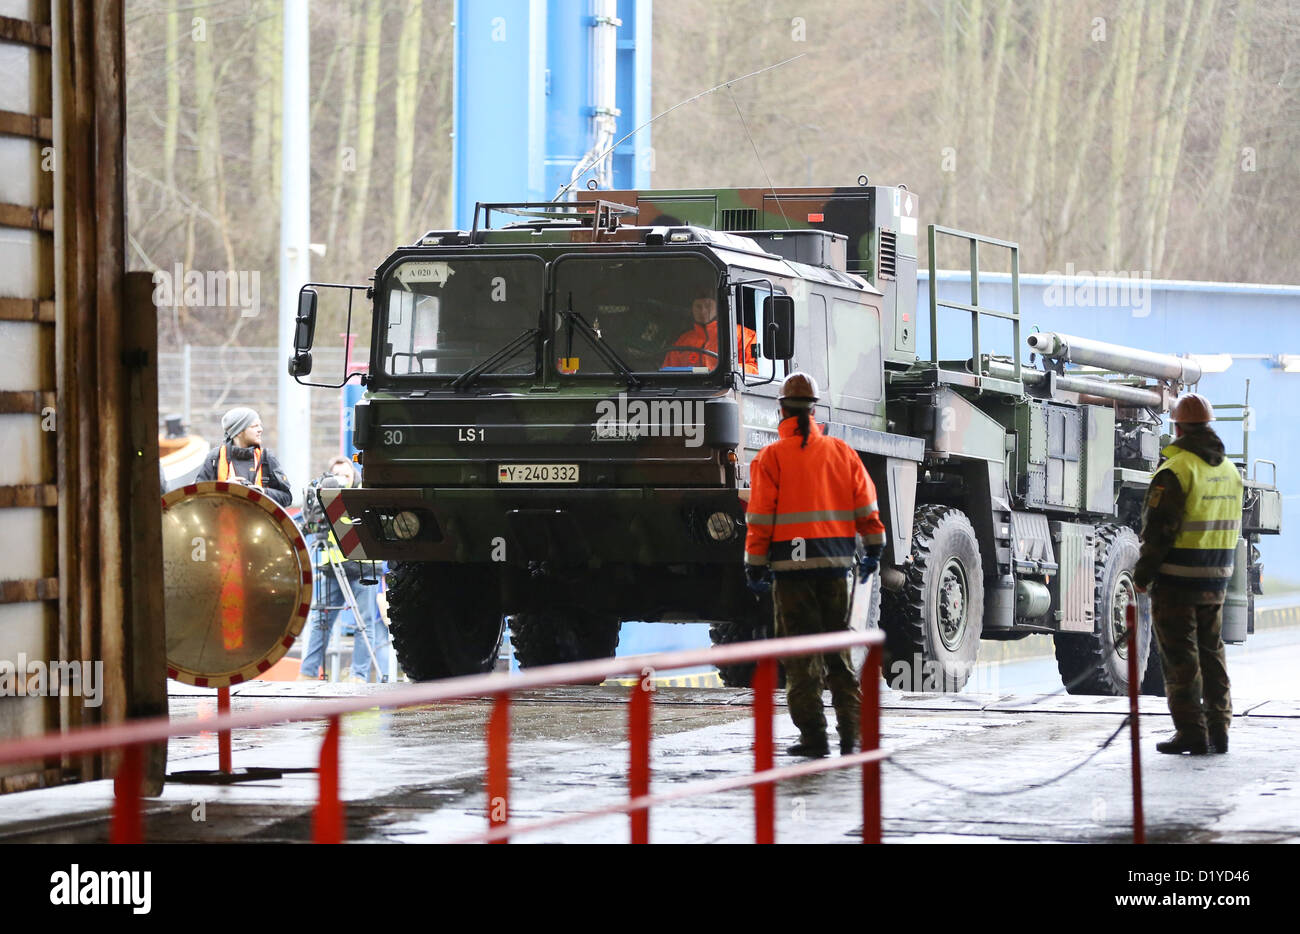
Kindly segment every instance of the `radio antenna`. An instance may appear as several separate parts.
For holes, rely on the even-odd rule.
[[[750,73],[728,80],[682,101],[654,116],[619,139],[604,151],[588,161],[588,165],[584,166],[567,185],[563,186],[554,197],[552,201],[560,201],[586,172],[625,141],[662,117],[681,107],[734,84],[781,67],[806,56],[809,53],[805,52]]]
[[[777,194],[770,175],[762,161],[758,148],[750,131],[746,120],[737,100],[728,84],[728,93],[740,119],[754,152],[759,166],[768,182],[769,188],[786,225],[787,230],[791,229],[788,218]]]

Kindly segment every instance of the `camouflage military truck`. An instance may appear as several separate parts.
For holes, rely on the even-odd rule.
[[[710,621],[717,643],[762,637],[770,626],[771,604],[747,591],[741,567],[749,463],[777,435],[779,383],[794,368],[810,371],[824,391],[815,418],[859,452],[876,486],[889,538],[880,573],[856,604],[887,633],[886,674],[900,687],[961,689],[983,640],[1053,634],[1062,676],[1074,691],[1112,693],[1126,689],[1126,650],[1116,642],[1133,589],[1141,495],[1158,458],[1160,417],[1175,393],[1200,377],[1191,361],[1053,335],[1031,335],[1045,369],[1030,369],[1020,361],[1016,245],[931,226],[928,234],[1010,251],[1013,308],[981,307],[976,274],[969,304],[945,303],[970,315],[971,351],[957,359],[939,359],[934,298],[929,360],[916,354],[918,197],[902,187],[870,186],[863,177],[855,188],[585,192],[578,203],[478,205],[472,230],[432,230],[383,261],[365,293],[373,302],[372,339],[352,436],[365,468],[364,488],[325,492],[327,512],[349,557],[390,561],[389,609],[395,648],[408,675],[425,680],[490,669],[509,616],[517,657],[524,666],[612,655],[621,621]],[[1230,635],[1244,639],[1260,567],[1253,541],[1281,523],[1276,488],[1251,481]],[[288,365],[300,382],[308,381],[320,284],[301,291],[295,356]],[[979,321],[990,314],[1012,323],[1015,347],[1002,357],[980,352]],[[1091,359],[1122,376],[1079,373]],[[726,669],[727,683],[744,683],[747,670]],[[1144,666],[1150,649],[1149,623],[1139,644]]]

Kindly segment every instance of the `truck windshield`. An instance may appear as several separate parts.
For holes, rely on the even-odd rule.
[[[557,371],[563,375],[601,375],[615,372],[613,361],[593,347],[592,340],[600,340],[634,373],[711,373],[719,364],[718,332],[728,330],[728,311],[724,304],[719,317],[719,270],[699,256],[602,256],[566,256],[555,263],[555,309],[571,310],[591,325],[591,332],[575,324],[570,316],[557,313],[554,320],[555,334],[552,343]]]
[[[467,372],[507,346],[525,330],[539,325],[544,296],[545,266],[539,257],[498,257],[494,256],[404,260],[392,268],[383,281],[387,291],[384,371],[391,376],[456,376]],[[538,369],[533,345],[524,342],[515,354],[499,360],[484,375],[531,375]]]

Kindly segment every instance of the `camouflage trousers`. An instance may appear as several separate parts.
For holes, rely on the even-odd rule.
[[[861,701],[859,684],[853,673],[850,651],[782,659],[786,674],[788,707],[790,715],[804,740],[818,743],[825,742],[827,732],[822,696],[824,682],[830,689],[841,739],[857,736]],[[777,575],[773,587],[773,600],[775,612],[775,632],[778,637],[807,635],[846,630],[850,584],[848,576],[817,578],[791,578]]]
[[[1176,729],[1195,737],[1206,735],[1206,729],[1226,731],[1230,726],[1232,709],[1224,646],[1221,637],[1222,605],[1181,603],[1160,597],[1157,590],[1152,596],[1153,623],[1165,680],[1168,706]]]

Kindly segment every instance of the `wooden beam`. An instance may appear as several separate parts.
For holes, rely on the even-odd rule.
[[[33,207],[4,203],[0,203],[0,227],[37,230],[47,232],[52,232],[54,228],[54,213],[52,208]]]
[[[33,321],[41,323],[55,323],[55,302],[51,299],[25,299],[4,297],[0,299],[0,320],[23,321]]]
[[[0,581],[0,604],[37,602],[38,601],[54,601],[59,599],[59,582],[57,578],[42,578],[38,579],[12,580]]]
[[[56,404],[56,393],[47,391],[0,391],[0,415],[19,414],[42,414],[48,408],[54,408]]]
[[[128,697],[127,718],[167,717],[168,709],[166,686],[166,639],[164,609],[161,491],[158,434],[157,310],[152,298],[153,280],[149,272],[126,273],[121,342],[125,373],[121,410],[132,413],[124,424],[121,453],[124,533],[121,552],[126,572],[124,576],[124,645]],[[166,763],[166,744],[156,744],[147,748],[144,763],[146,795],[158,795],[162,792]]]
[[[0,134],[25,137],[40,141],[53,141],[53,122],[51,118],[9,111],[0,110]]]
[[[86,466],[97,475],[96,486],[101,496],[93,511],[100,548],[91,593],[97,614],[100,656],[104,662],[104,701],[99,713],[106,722],[119,722],[128,716],[130,698],[127,591],[130,572],[127,563],[128,506],[122,495],[132,471],[126,456],[127,422],[138,416],[124,406],[126,377],[122,354],[125,299],[126,248],[125,59],[124,0],[102,0],[87,7],[94,93],[93,120],[93,208],[96,213],[94,252],[94,302],[85,302],[95,317],[94,342],[85,348],[96,359],[97,378],[83,413],[96,421],[95,461]],[[115,767],[120,755],[108,754],[100,762],[106,772]],[[157,432],[156,413],[148,423]]]
[[[0,486],[0,508],[36,508],[58,507],[58,488],[53,484],[32,484],[26,485]]]
[[[51,47],[51,26],[33,23],[25,20],[6,16],[0,16],[0,40],[19,43],[46,49]]]

